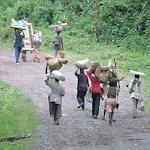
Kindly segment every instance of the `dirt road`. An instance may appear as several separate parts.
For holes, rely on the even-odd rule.
[[[131,114],[131,102],[129,98],[128,92],[125,86],[125,83],[121,83],[121,92],[119,98],[120,107],[118,112],[115,113],[115,118],[118,122],[113,123],[113,126],[109,126],[108,121],[108,116],[106,121],[101,121],[102,115],[103,102],[101,102],[101,106],[100,110],[99,119],[96,120],[91,117],[91,104],[87,102],[86,105],[85,111],[77,109],[76,92],[76,79],[74,75],[75,68],[73,65],[69,64],[63,67],[62,71],[66,77],[66,81],[63,83],[66,89],[66,95],[63,99],[63,116],[61,119],[60,126],[54,126],[52,118],[49,117],[47,96],[49,92],[49,88],[45,85],[44,81],[45,77],[44,71],[45,67],[45,62],[43,57],[41,63],[37,64],[32,62],[31,56],[30,54],[28,58],[28,62],[17,65],[14,62],[14,51],[2,50],[1,48],[0,53],[0,79],[20,89],[25,94],[29,96],[33,99],[34,104],[38,107],[38,113],[42,121],[41,125],[37,129],[36,136],[32,147],[36,150],[150,150],[150,117],[148,113],[144,112],[139,112],[139,117],[133,121]]]

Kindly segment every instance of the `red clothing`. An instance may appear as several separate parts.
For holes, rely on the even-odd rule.
[[[100,81],[98,77],[92,76],[91,71],[88,71],[87,74],[91,81],[91,87],[92,93],[102,93],[102,88],[100,86]]]

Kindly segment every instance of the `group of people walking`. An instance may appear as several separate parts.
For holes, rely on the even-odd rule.
[[[23,41],[25,37],[24,31],[21,29],[17,29],[16,27],[15,32],[15,40],[14,44],[15,52],[16,64],[19,64],[19,60],[21,52],[23,45]],[[34,62],[38,62],[39,64],[40,60],[40,51],[41,41],[42,43],[41,38],[41,36],[39,31],[35,31],[31,38],[31,44],[33,48],[33,60]],[[61,34],[61,29],[59,28],[56,29],[56,34],[57,34],[53,41],[54,55],[55,57],[59,57],[61,49],[62,51],[63,49],[63,42],[62,38],[60,34]]]
[[[85,97],[88,91],[89,90],[90,90],[92,98],[92,114],[93,118],[97,119],[99,114],[99,108],[101,99],[102,100],[104,100],[104,95],[106,95],[105,103],[104,108],[104,114],[102,120],[105,120],[105,115],[109,108],[109,112],[110,111],[110,107],[108,107],[107,103],[111,104],[111,121],[115,121],[113,118],[115,108],[119,109],[119,104],[116,99],[119,94],[118,89],[120,89],[120,86],[118,81],[112,82],[110,79],[107,83],[107,85],[101,81],[101,79],[94,74],[96,73],[89,69],[90,70],[86,71],[86,74],[83,68],[78,68],[75,72],[75,76],[76,76],[78,80],[77,87],[77,100],[79,105],[78,108],[82,108],[83,111],[85,108]],[[46,84],[50,87],[51,91],[49,97],[49,103],[50,115],[54,117],[54,121],[58,126],[59,124],[59,119],[62,115],[61,104],[62,106],[62,98],[65,94],[65,90],[63,86],[61,84],[58,78],[55,78],[55,76],[53,76],[53,70],[52,72],[51,70],[49,75],[47,75]],[[133,102],[133,118],[137,118],[137,109],[138,103],[143,102],[143,93],[142,84],[140,80],[139,81],[140,75],[144,75],[142,73],[134,71],[130,71],[135,74],[135,78],[131,81],[128,87],[129,87],[129,93],[131,94],[131,98]],[[24,32],[20,29],[15,29],[15,45],[14,43],[15,50],[16,64],[20,63],[19,62],[19,58],[22,47],[22,42],[24,37]],[[39,37],[38,32],[35,32],[32,38],[33,46],[33,58],[34,62],[40,62],[40,50],[41,40],[39,40]],[[61,50],[63,50],[63,41],[61,35],[61,29],[57,28],[56,31],[57,34],[53,41],[54,51],[54,56],[59,58]],[[105,86],[108,86],[109,88],[105,88]]]
[[[17,29],[16,27],[15,32],[15,40],[14,44],[15,52],[16,64],[19,64],[19,60],[22,48],[24,44],[23,39],[24,41],[25,36],[24,31],[21,29]],[[32,43],[31,43],[33,46],[33,60],[34,62],[38,62],[39,64],[40,60],[40,52],[41,38],[38,31],[35,31],[32,37],[31,38]],[[22,57],[24,57],[23,54]]]
[[[77,108],[80,109],[80,107],[83,111],[85,108],[85,97],[88,91],[89,90],[90,90],[92,97],[92,117],[97,120],[99,113],[100,101],[106,99],[105,100],[105,101],[103,117],[102,120],[105,120],[105,116],[107,111],[107,103],[109,103],[110,102],[113,108],[112,107],[111,119],[109,123],[112,125],[112,120],[113,122],[117,121],[113,119],[114,113],[114,108],[118,109],[119,108],[119,104],[116,100],[119,93],[117,88],[118,88],[117,82],[115,83],[110,82],[108,86],[109,86],[107,93],[107,98],[105,99],[104,97],[104,88],[100,85],[102,85],[101,79],[94,75],[90,69],[89,70],[85,72],[84,69],[80,68],[82,69],[78,69],[75,71],[75,75],[78,79],[77,84],[77,100],[78,104],[79,104]],[[54,120],[57,125],[59,124],[59,120],[62,115],[60,114],[62,113],[61,108],[62,102],[62,98],[65,94],[65,90],[64,88],[59,81],[53,77],[54,78],[51,78],[51,74],[49,74],[46,81],[47,85],[49,85],[51,91],[49,103],[50,103],[49,107],[50,111],[50,115],[54,117]],[[129,92],[131,95],[131,99],[133,103],[133,118],[137,117],[137,105],[143,101],[143,95],[142,84],[139,78],[140,78],[140,74],[139,72],[135,72],[134,78],[130,83],[128,87],[129,87]],[[112,100],[116,99],[115,100],[115,101]]]

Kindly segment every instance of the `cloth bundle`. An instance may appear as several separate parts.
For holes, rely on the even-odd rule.
[[[75,63],[75,65],[77,68],[88,69],[89,68],[91,64],[89,60],[90,59],[86,59],[78,61]]]
[[[91,64],[91,68],[90,69],[92,73],[96,73],[95,72],[98,66],[99,68],[100,64],[101,63],[95,62]]]
[[[50,78],[55,79],[62,81],[65,81],[65,77],[60,71],[56,70],[52,71],[52,72],[50,76]]]
[[[51,71],[55,70],[59,70],[62,66],[63,64],[67,64],[68,62],[68,60],[63,58],[55,58],[54,56],[48,55],[44,58],[47,60],[47,64],[49,68]]]
[[[52,71],[53,70],[59,70],[62,66],[62,65],[58,60],[57,58],[52,58],[54,59],[51,59],[47,61],[47,65],[48,65],[50,70]]]

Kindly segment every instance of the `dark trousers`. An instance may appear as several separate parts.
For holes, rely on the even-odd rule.
[[[53,110],[52,102],[50,100],[50,95],[48,95],[49,110],[50,116],[53,116],[54,115]],[[60,108],[59,112],[59,116],[62,117],[62,111],[61,107],[58,108]]]
[[[15,51],[16,63],[19,63],[19,58],[21,50],[21,47],[17,45],[15,47]]]
[[[92,113],[93,117],[94,115],[98,116],[99,112],[99,108],[100,104],[101,94],[99,93],[92,93],[92,100],[93,98],[92,105]]]
[[[52,103],[50,101],[50,95],[48,95],[48,97],[49,109],[50,116],[52,116],[53,115],[52,110]]]
[[[84,99],[87,92],[87,90],[77,90],[77,99],[80,106],[84,107],[85,101],[85,99]]]
[[[61,105],[59,104],[54,103],[56,102],[51,102],[53,115],[54,115],[54,121],[55,121],[60,118],[60,113]]]

